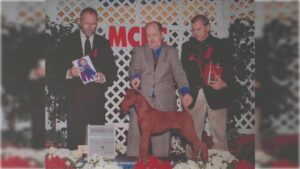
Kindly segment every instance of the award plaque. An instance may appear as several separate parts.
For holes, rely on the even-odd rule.
[[[104,158],[105,159],[114,159],[115,157],[115,130],[114,126],[110,125],[88,125],[88,130],[87,134],[88,134],[87,140],[88,138],[87,144],[88,142],[88,159],[90,159],[95,154]]]

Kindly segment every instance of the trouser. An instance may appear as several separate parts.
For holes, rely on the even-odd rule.
[[[213,110],[208,106],[203,89],[200,89],[197,98],[196,102],[194,106],[190,111],[191,116],[192,115],[194,122],[197,135],[200,140],[202,140],[202,135],[204,127],[206,115],[207,113],[210,128],[214,145],[213,148],[218,149],[224,150],[228,150],[227,143],[226,132],[227,110],[226,108]],[[187,145],[186,150],[188,159],[190,156],[191,158],[191,146]]]
[[[33,101],[31,106],[33,107],[32,110],[32,117],[31,121],[32,127],[32,138],[31,143],[33,148],[38,149],[46,148],[45,147],[45,100],[43,95],[41,96],[34,96],[37,98],[32,98]],[[43,92],[40,93],[43,94]],[[38,100],[35,100],[36,99]]]
[[[94,125],[105,125],[105,110],[104,106],[105,100],[103,91],[101,92],[96,84],[91,83],[81,87],[75,89],[68,95],[69,103],[67,111],[68,112],[67,131],[67,147],[72,150],[78,148],[78,145],[83,145],[87,144],[86,140],[87,140],[87,124]]]
[[[260,137],[260,131],[261,127],[260,129],[261,122],[260,124],[261,120],[261,109],[257,108],[255,110],[255,129],[254,127],[255,131],[255,150],[262,150],[262,147]]]

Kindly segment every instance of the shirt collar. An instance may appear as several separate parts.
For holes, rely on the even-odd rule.
[[[159,57],[161,52],[162,46],[158,47],[160,48],[155,49],[151,49],[155,54],[158,58]]]
[[[206,44],[210,41],[211,37],[210,33],[207,38],[202,41],[199,41],[193,37],[192,38],[193,40],[200,44]]]
[[[80,36],[82,40],[86,40],[87,37],[86,36],[82,31],[81,29],[80,31]],[[94,34],[92,34],[89,38],[89,40],[93,40],[94,36]]]

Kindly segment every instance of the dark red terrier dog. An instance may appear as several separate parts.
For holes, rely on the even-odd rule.
[[[165,112],[154,109],[138,91],[130,88],[127,92],[123,100],[120,105],[121,111],[128,114],[130,107],[134,105],[137,111],[138,123],[139,128],[141,137],[139,148],[139,157],[143,159],[146,158],[148,154],[149,142],[151,135],[161,133],[171,129],[179,129],[180,133],[184,137],[192,144],[193,150],[193,155],[195,159],[199,149],[202,150],[202,159],[207,161],[208,155],[207,145],[198,139],[196,133],[193,120],[190,114],[185,110],[182,112]]]

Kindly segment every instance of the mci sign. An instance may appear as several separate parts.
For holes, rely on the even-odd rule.
[[[128,28],[129,27],[121,26],[118,27],[114,26],[110,26],[109,29],[109,36],[108,38],[111,46],[114,47],[126,47],[130,46],[134,47],[136,46],[143,45],[147,42],[145,30],[145,27],[140,27],[136,26]],[[167,29],[165,28],[163,28],[163,32],[164,34],[167,33]]]

